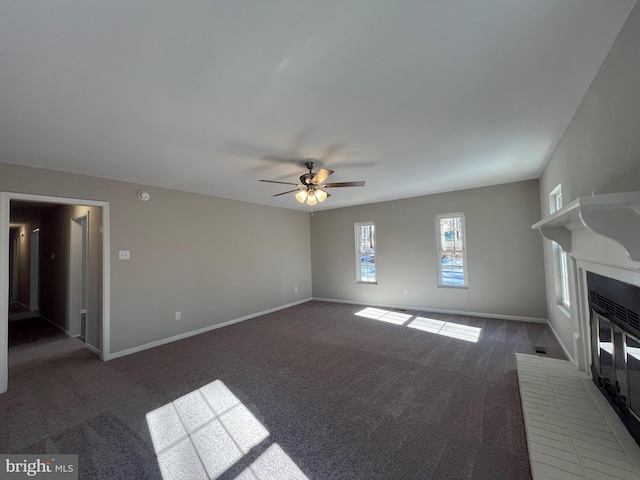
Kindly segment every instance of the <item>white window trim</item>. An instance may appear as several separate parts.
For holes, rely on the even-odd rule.
[[[567,253],[555,242],[552,243],[555,268],[556,296],[556,302],[558,306],[563,307],[568,311],[570,310],[571,297],[570,290],[569,262]],[[549,194],[549,211],[551,215],[563,207],[563,202],[562,185],[558,184]]]
[[[455,213],[440,214],[436,215],[435,220],[436,246],[436,253],[437,275],[438,288],[447,288],[468,289],[468,262],[466,234],[466,227],[465,214],[462,212],[453,212]],[[463,267],[464,283],[461,285],[445,285],[442,281],[441,255],[442,251],[440,225],[440,219],[445,218],[450,218],[453,217],[462,217],[462,226],[463,246],[462,250],[463,254]]]
[[[354,225],[354,234],[356,269],[356,284],[374,285],[377,284],[378,272],[377,265],[377,261],[375,263],[376,267],[375,281],[363,281],[361,275],[360,246],[359,227],[373,225],[374,227],[374,258],[377,260],[378,254],[378,249],[376,235],[377,235],[374,221],[367,221],[363,222],[356,222]]]
[[[570,294],[570,288],[569,265],[568,256],[566,252],[565,253],[559,245],[558,250],[560,270],[560,302],[563,306],[569,310],[571,301]]]
[[[562,184],[558,184],[549,194],[549,209],[551,215],[563,207]]]

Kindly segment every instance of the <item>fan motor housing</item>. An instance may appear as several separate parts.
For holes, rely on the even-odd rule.
[[[312,173],[308,173],[301,176],[300,175],[300,180],[302,184],[306,185],[310,185],[312,184],[311,181],[315,175]]]

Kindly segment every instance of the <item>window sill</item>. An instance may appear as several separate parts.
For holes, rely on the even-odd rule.
[[[468,286],[464,285],[438,285],[438,288],[457,289],[466,290],[468,289]]]
[[[359,284],[366,285],[377,285],[377,282],[369,282],[358,281],[355,283]]]
[[[571,318],[571,314],[569,309],[563,304],[556,304],[557,310],[558,310],[565,316],[569,319]]]

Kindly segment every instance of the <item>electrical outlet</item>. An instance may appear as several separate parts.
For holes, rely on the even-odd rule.
[[[181,320],[181,313],[182,312],[179,311],[175,312],[175,320]]]
[[[119,253],[119,259],[122,260],[129,260],[130,258],[130,251],[128,250],[120,250]]]
[[[298,286],[295,286],[294,291],[294,293],[298,293]]]
[[[406,289],[403,290],[403,295],[406,296],[408,295],[408,290]]]

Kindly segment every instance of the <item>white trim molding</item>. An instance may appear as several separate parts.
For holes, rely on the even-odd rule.
[[[109,214],[109,203],[104,201],[10,192],[2,191],[0,195],[0,273],[0,324],[0,393],[6,392],[8,385],[8,313],[9,309],[8,300],[8,272],[10,208],[10,201],[14,200],[67,205],[77,205],[101,207],[102,211],[102,282],[103,287],[102,296],[102,322],[100,358],[104,361],[111,358],[110,349],[110,241]]]
[[[572,234],[578,227],[586,228],[595,233],[610,239],[622,245],[630,259],[640,262],[640,244],[637,240],[640,236],[640,191],[630,192],[605,194],[601,195],[580,197],[551,215],[533,225],[531,229],[538,229],[545,238],[552,240],[559,244],[565,252],[572,252],[573,245]]]
[[[560,337],[557,333],[551,322],[548,322],[550,329],[557,341],[568,360],[572,363],[574,363],[574,359],[565,346]]]
[[[212,325],[199,329],[166,338],[127,349],[111,354],[109,359],[114,359],[143,351],[152,348],[170,343],[204,333],[257,317],[302,304],[312,300],[312,298],[305,298],[305,299],[251,314],[224,322]]]
[[[7,193],[0,192],[0,272],[5,272],[0,274],[0,393],[6,392],[8,385],[8,313],[9,309],[8,300],[9,295],[8,291],[9,271],[8,265],[9,259],[9,217],[10,219],[9,197]]]
[[[570,308],[570,323],[564,324],[565,332],[560,322],[552,317],[549,323],[567,356],[578,369],[590,375],[591,353],[591,340],[590,325],[591,313],[588,296],[587,272],[593,272],[631,285],[640,286],[640,249],[637,240],[640,236],[640,192],[628,192],[601,195],[590,197],[580,197],[549,217],[533,225],[532,229],[539,229],[544,237],[559,243],[570,252],[569,257],[570,262],[569,275],[571,303]],[[568,354],[569,349],[573,349],[573,355]]]

